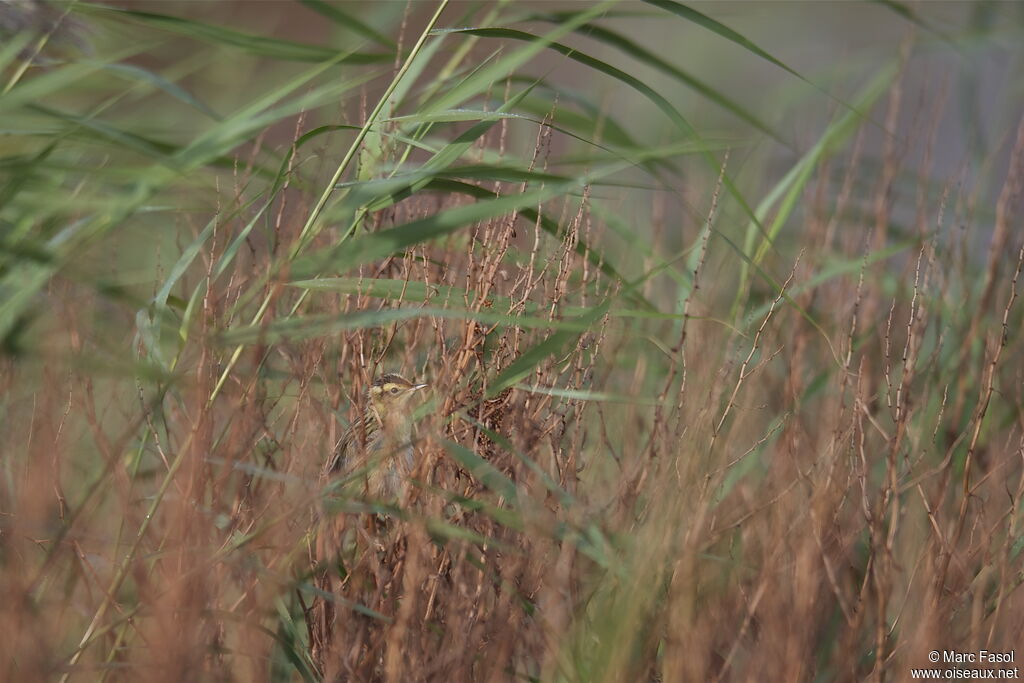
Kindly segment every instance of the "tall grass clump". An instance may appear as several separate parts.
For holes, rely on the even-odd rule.
[[[0,518],[0,679],[32,681],[501,681],[875,681],[908,679],[935,652],[1009,652],[1024,641],[1024,394],[1022,186],[1024,182],[1020,9],[1009,4],[690,6],[669,0],[623,3],[338,3],[304,0],[295,3],[203,4],[0,3]],[[367,386],[388,371],[431,384],[415,414],[415,468],[400,500],[372,500],[352,473],[323,474],[340,436],[365,413]],[[865,40],[839,45],[833,32],[860,27]]]

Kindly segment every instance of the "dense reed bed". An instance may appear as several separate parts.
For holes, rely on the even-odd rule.
[[[949,6],[939,15],[894,2],[852,10],[856,20],[890,26],[867,50],[845,55],[812,32],[829,57],[814,65],[790,59],[773,36],[741,28],[748,5],[725,14],[666,1],[528,6],[517,3],[325,3],[247,4],[248,18],[194,5],[3,4],[0,105],[0,430],[0,665],[4,680],[291,681],[819,681],[904,680],[935,651],[1009,651],[1024,641],[1022,312],[1024,137],[1018,66],[999,71],[1000,92],[974,78],[994,53],[1020,61],[1020,17],[1010,5]],[[366,412],[368,385],[386,371],[430,383],[415,411],[415,469],[400,500],[369,500],[355,478],[323,471],[342,434]],[[725,52],[751,74],[770,73],[763,98],[744,96],[725,65],[699,68],[658,26]]]

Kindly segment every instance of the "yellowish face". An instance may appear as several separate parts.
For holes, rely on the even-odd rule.
[[[370,388],[369,393],[371,401],[378,410],[386,409],[404,405],[415,393],[426,386],[426,384],[415,384],[398,375],[388,374],[377,379]]]

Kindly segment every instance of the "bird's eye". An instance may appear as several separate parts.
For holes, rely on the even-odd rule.
[[[397,394],[399,391],[400,390],[396,387],[394,387],[391,389],[391,393],[393,394]]]

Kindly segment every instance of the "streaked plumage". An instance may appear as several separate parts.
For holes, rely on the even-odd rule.
[[[324,467],[324,477],[337,477],[361,474],[365,499],[372,502],[402,503],[407,489],[407,479],[414,466],[410,399],[427,384],[415,384],[396,374],[385,374],[374,381],[367,393],[367,408],[362,420],[354,422],[339,441]],[[314,546],[310,548],[316,586],[327,594],[340,592],[342,582],[334,568],[341,564],[346,566],[345,573],[358,566],[360,551],[367,547],[367,526],[372,534],[378,534],[384,526],[375,516],[362,516],[354,528],[350,523],[352,518],[343,514],[329,514],[320,517]],[[306,615],[312,654],[322,672],[331,671],[330,650],[338,645],[334,640],[335,605],[329,600],[317,599],[309,608]]]
[[[361,422],[354,422],[341,438],[327,464],[327,474],[365,472],[366,496],[371,500],[391,500],[402,497],[405,488],[403,481],[413,469],[414,463],[411,433],[412,428],[410,398],[426,384],[415,384],[396,374],[385,374],[375,380],[368,391],[366,411]]]

